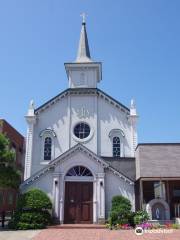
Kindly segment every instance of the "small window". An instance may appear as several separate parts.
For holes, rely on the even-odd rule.
[[[120,150],[120,138],[118,137],[113,137],[113,157],[120,157],[120,153],[121,155]]]
[[[52,141],[51,137],[46,137],[44,143],[44,160],[51,160],[51,156],[52,146]]]
[[[90,128],[88,124],[82,122],[82,123],[77,124],[74,129],[74,134],[77,138],[82,139],[87,138],[89,136],[90,132]]]

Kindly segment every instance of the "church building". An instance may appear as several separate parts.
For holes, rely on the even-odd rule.
[[[136,127],[138,117],[134,101],[132,100],[129,108],[124,105],[98,88],[102,79],[102,62],[97,62],[92,60],[89,47],[85,20],[83,20],[76,60],[72,62],[65,63],[65,70],[67,74],[68,88],[41,106],[35,109],[33,100],[31,101],[26,118],[28,126],[27,135],[25,165],[25,180],[21,187],[22,193],[32,188],[38,188],[46,192],[51,199],[53,204],[53,216],[61,223],[103,223],[108,216],[111,206],[112,197],[116,195],[121,195],[129,199],[132,205],[132,210],[143,208],[143,189],[145,177],[142,172],[148,167],[143,159],[147,156],[139,153],[143,152],[143,146],[139,146],[137,142],[137,131]],[[161,184],[163,178],[158,175],[156,180]],[[158,204],[159,217],[161,217],[161,211],[166,211],[161,209]],[[149,180],[153,178],[148,174]],[[180,194],[177,190],[175,194]],[[150,196],[148,201],[152,200]],[[142,170],[141,163],[143,164]]]

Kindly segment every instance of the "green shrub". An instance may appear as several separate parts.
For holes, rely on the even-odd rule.
[[[131,211],[131,207],[132,207],[130,202],[129,199],[126,198],[122,196],[118,195],[116,197],[115,195],[112,199],[112,208],[110,209],[115,210],[118,208],[125,208],[125,210],[130,211]]]
[[[172,228],[175,229],[180,229],[180,224],[174,223],[173,225],[172,223]]]
[[[109,217],[109,223],[112,227],[112,225],[121,224],[125,224],[129,223],[129,221],[131,214],[131,205],[130,201],[126,198],[122,196],[114,196],[112,200],[112,204],[111,211]]]
[[[45,228],[45,225],[44,225],[40,223],[39,224],[35,223],[29,223],[19,222],[17,225],[17,229],[21,230],[36,229],[41,229]]]
[[[150,219],[149,218],[149,217],[147,212],[143,210],[141,210],[136,212],[135,211],[134,218],[134,224],[137,225],[142,223]]]
[[[21,222],[28,223],[36,223],[40,224],[41,223],[45,225],[49,225],[51,222],[51,216],[48,211],[31,212],[31,211],[29,212],[22,212],[20,215],[19,221]]]
[[[9,224],[9,228],[15,229],[19,229],[23,230],[28,229],[39,229],[44,228],[51,223],[51,216],[48,210],[51,210],[52,206],[52,204],[50,200],[46,194],[40,190],[38,189],[33,189],[20,196],[19,200],[18,198],[17,208],[14,214],[10,223]]]
[[[24,210],[22,209],[29,210],[29,209],[34,210],[50,209],[52,208],[52,204],[48,196],[42,191],[38,189],[32,189],[20,196],[17,205],[17,209],[20,210]]]

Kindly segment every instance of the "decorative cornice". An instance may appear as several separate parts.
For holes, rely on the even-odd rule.
[[[78,144],[73,147],[55,159],[50,162],[49,164],[39,171],[33,175],[31,177],[21,184],[20,188],[22,189],[26,186],[30,184],[40,178],[41,176],[54,169],[59,162],[61,162],[61,163],[76,152],[82,152],[86,154],[87,156],[95,161],[97,161],[103,168],[107,168],[108,169],[116,175],[125,181],[132,185],[135,183],[130,179],[125,176],[112,167],[102,159],[95,154],[84,146],[80,144]]]

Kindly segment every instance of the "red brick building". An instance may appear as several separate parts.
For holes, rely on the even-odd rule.
[[[2,133],[6,135],[10,141],[11,145],[15,152],[15,165],[17,169],[21,172],[21,179],[23,182],[24,166],[24,146],[25,140],[23,136],[15,129],[5,120],[4,119],[0,119],[0,133]],[[16,191],[12,189],[4,189],[0,188],[0,212],[3,211],[10,211],[14,209],[15,207],[17,195],[18,194],[17,191]]]

